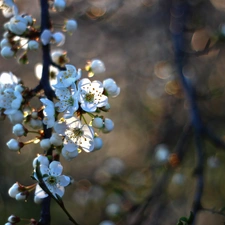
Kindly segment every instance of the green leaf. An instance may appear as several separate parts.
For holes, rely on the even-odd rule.
[[[185,217],[181,217],[179,220],[181,221],[188,222],[188,219]]]
[[[191,224],[192,223],[194,219],[194,215],[192,211],[190,211],[190,214],[187,222],[189,223],[187,224]]]
[[[179,221],[176,225],[183,225],[183,222]]]

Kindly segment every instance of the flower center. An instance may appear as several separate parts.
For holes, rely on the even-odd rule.
[[[73,106],[74,102],[74,100],[71,96],[67,101],[69,105]]]
[[[83,135],[83,131],[79,128],[75,128],[73,131],[73,132],[76,138],[77,137],[81,137]]]
[[[51,185],[55,185],[57,182],[56,177],[53,176],[49,176],[47,180],[47,182]]]
[[[94,94],[88,93],[85,95],[85,100],[88,102],[93,102],[94,100]]]

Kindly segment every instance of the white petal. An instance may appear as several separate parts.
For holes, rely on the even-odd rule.
[[[57,183],[58,181],[59,185],[64,187],[68,185],[69,185],[71,180],[70,181],[70,177],[63,175],[62,176],[58,176],[57,179]]]
[[[48,196],[48,194],[44,192],[42,188],[37,184],[35,191],[35,196],[37,196],[39,198],[44,198]]]
[[[56,161],[52,161],[49,166],[50,171],[51,175],[53,175],[54,177],[54,175],[58,176],[61,175],[63,168],[63,167],[60,162]]]

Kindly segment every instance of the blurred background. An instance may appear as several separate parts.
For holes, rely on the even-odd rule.
[[[195,148],[192,131],[189,127],[189,115],[188,106],[176,72],[173,45],[170,31],[178,29],[172,26],[171,19],[172,14],[171,5],[172,0],[71,0],[67,0],[68,6],[63,13],[51,13],[53,22],[56,26],[55,31],[60,31],[65,19],[75,18],[78,23],[78,30],[71,36],[67,35],[65,44],[62,49],[67,51],[71,63],[78,68],[84,68],[87,61],[96,58],[100,59],[105,63],[106,71],[103,75],[99,75],[93,78],[101,81],[109,77],[113,78],[121,89],[120,95],[116,98],[110,99],[111,109],[107,116],[115,122],[115,128],[111,134],[102,134],[104,145],[100,151],[89,153],[82,152],[78,157],[69,162],[61,159],[65,175],[71,175],[76,182],[68,187],[63,198],[67,209],[81,225],[99,225],[101,221],[109,220],[119,225],[130,225],[148,198],[153,195],[142,218],[138,224],[142,225],[149,224],[175,224],[181,216],[188,216],[192,206],[195,189],[195,178],[193,174],[195,167]],[[197,91],[198,103],[203,121],[220,137],[224,138],[225,108],[225,95],[224,91],[225,81],[225,56],[223,39],[217,48],[213,48],[206,54],[198,56],[193,53],[203,50],[210,39],[211,46],[218,41],[218,37],[225,34],[225,2],[220,0],[187,0],[190,9],[185,26],[185,51],[193,54],[188,55],[183,73],[195,86]],[[9,215],[15,214],[23,218],[32,218],[39,219],[40,206],[33,203],[32,193],[27,202],[20,202],[10,198],[7,193],[9,188],[17,181],[25,185],[33,184],[30,178],[32,171],[32,160],[41,151],[37,146],[29,145],[23,148],[21,154],[9,151],[5,143],[13,137],[10,121],[1,121],[0,138],[1,149],[0,154],[0,223],[5,224]],[[204,145],[204,152],[205,186],[202,200],[202,204],[207,208],[220,209],[225,206],[225,187],[224,182],[225,156],[224,149],[217,148],[206,139]],[[1,72],[12,72],[23,80],[26,86],[35,87],[38,82],[35,76],[34,68],[36,64],[41,62],[41,50],[37,53],[29,52],[29,65],[19,65],[14,59],[6,60],[1,58],[0,65]],[[40,12],[38,1],[17,1],[20,12],[32,14],[37,20],[38,25]],[[224,217],[207,212],[201,212],[198,217],[197,224],[224,224]],[[54,201],[52,204],[52,225],[71,224],[67,217]],[[182,146],[182,162],[173,154],[184,135],[185,140]],[[0,16],[1,25],[8,20]],[[4,30],[0,27],[2,35]],[[52,50],[57,49],[53,45]]]

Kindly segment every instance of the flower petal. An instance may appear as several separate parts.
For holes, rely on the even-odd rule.
[[[56,161],[52,161],[49,166],[50,171],[51,175],[56,176],[57,176],[61,175],[63,168],[63,167],[60,162]]]
[[[39,198],[44,198],[48,196],[49,195],[45,192],[44,192],[42,188],[37,184],[36,187],[35,192],[35,196],[37,196]]]
[[[68,185],[69,185],[71,180],[70,181],[70,177],[63,175],[57,177],[57,181],[59,184],[59,185],[64,187]]]

